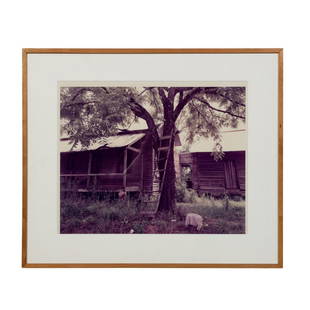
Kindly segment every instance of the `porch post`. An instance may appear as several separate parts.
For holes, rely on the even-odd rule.
[[[89,188],[90,180],[91,169],[92,157],[92,153],[90,150],[89,154],[88,167],[87,185],[87,188]]]
[[[126,193],[126,189],[127,177],[127,146],[124,151],[124,160],[123,175],[123,185],[125,193]]]
[[[144,183],[143,185],[144,171],[144,156],[142,152],[141,157],[141,167],[140,182],[140,194],[143,193],[143,189]]]

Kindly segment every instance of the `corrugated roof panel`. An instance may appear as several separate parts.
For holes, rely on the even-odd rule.
[[[141,133],[137,134],[130,134],[114,136],[111,136],[103,140],[103,139],[97,141],[92,143],[87,147],[83,147],[79,142],[72,150],[72,148],[73,142],[72,144],[70,140],[61,140],[60,143],[60,152],[73,152],[91,150],[95,150],[100,148],[104,146],[110,148],[123,147],[136,142],[145,136],[145,133]]]
[[[139,133],[137,134],[132,134],[120,135],[107,138],[107,147],[122,147],[136,142],[145,136],[145,133]]]

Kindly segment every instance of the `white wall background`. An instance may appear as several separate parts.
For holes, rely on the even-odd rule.
[[[94,308],[115,309],[199,309],[203,308],[226,309],[264,309],[309,308],[308,287],[310,253],[308,240],[310,211],[308,195],[309,171],[308,159],[309,153],[308,122],[310,110],[309,94],[309,23],[307,1],[298,0],[290,2],[266,0],[256,1],[239,0],[229,1],[158,1],[150,2],[133,0],[129,1],[36,1],[32,0],[18,1],[11,0],[0,3],[1,55],[0,59],[1,99],[1,119],[0,123],[1,143],[1,214],[0,234],[1,238],[0,273],[0,307],[4,309],[90,309]],[[284,270],[238,269],[174,269],[126,269],[20,269],[21,243],[21,47],[209,47],[285,47],[285,130],[284,208],[285,223],[284,263]]]

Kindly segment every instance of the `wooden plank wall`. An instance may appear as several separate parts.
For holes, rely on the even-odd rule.
[[[153,181],[153,152],[151,136],[146,136],[145,139],[146,139],[144,143],[143,144],[143,191],[152,191]]]
[[[245,190],[245,151],[240,151],[236,152],[226,152],[223,160],[215,161],[212,155],[208,152],[186,153],[180,153],[180,165],[190,165],[192,169],[192,180],[194,189],[200,192],[208,192],[214,194],[222,194],[226,192],[231,193],[243,193]]]
[[[222,191],[224,191],[225,187],[225,182],[224,163],[222,160],[216,161],[213,158],[210,153],[195,153],[194,157],[197,165],[198,189],[201,193],[211,189]]]
[[[124,163],[124,152],[125,148],[114,148],[112,149],[107,149],[92,151],[92,161],[90,170],[91,174],[110,173],[123,173]],[[87,180],[87,176],[72,177],[72,184],[76,183],[71,189],[73,190],[87,188],[87,184],[97,190],[118,191],[124,187],[122,175],[115,175],[91,176],[88,182],[83,181]],[[89,162],[89,155],[90,151],[79,152],[61,153],[61,174],[88,174]],[[152,190],[152,173],[153,169],[152,164],[153,157],[152,152],[151,140],[148,138],[145,144],[141,144],[141,140],[132,146],[138,149],[144,145],[143,168],[143,185],[148,190]],[[126,188],[139,188],[141,183],[142,157],[140,157],[127,172],[126,183]],[[136,157],[138,153],[131,150],[127,150],[127,168]],[[62,178],[61,181],[61,190],[68,190],[69,183]]]
[[[93,151],[92,166],[91,172],[94,173],[121,173],[123,172],[124,164],[124,148],[115,148],[111,149],[106,149]]]
[[[240,190],[245,191],[246,187],[246,156],[245,152],[236,152],[235,157],[234,159],[237,172],[237,176]]]

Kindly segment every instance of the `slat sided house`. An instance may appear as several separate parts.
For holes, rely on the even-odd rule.
[[[61,192],[117,192],[121,191],[130,192],[147,192],[152,191],[153,185],[154,155],[151,137],[147,129],[140,129],[138,130],[125,130],[121,131],[116,135],[92,143],[87,147],[83,147],[81,144],[73,145],[69,138],[62,138],[60,141],[60,183]]]
[[[203,139],[193,145],[190,152],[180,153],[180,162],[181,170],[186,169],[190,171],[187,176],[191,182],[192,188],[196,190],[200,193],[207,193],[217,195],[226,194],[238,194],[244,196],[245,194],[245,184],[246,148],[246,130],[233,130],[231,131],[222,132],[222,146],[224,153],[224,157],[216,161],[212,155],[214,143],[211,139]]]
[[[151,140],[146,130],[137,130],[129,132],[125,131],[113,136],[91,143],[88,147],[84,147],[80,144],[73,146],[68,138],[61,139],[60,144],[60,167],[61,191],[97,192],[114,191],[118,191],[122,190],[130,192],[139,191],[144,188],[152,187],[152,166],[153,156]]]

